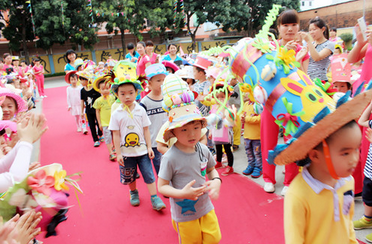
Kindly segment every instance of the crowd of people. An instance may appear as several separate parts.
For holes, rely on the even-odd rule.
[[[229,57],[202,52],[197,55],[178,56],[176,44],[168,45],[166,55],[154,54],[154,44],[151,40],[144,42],[128,43],[125,60],[115,60],[111,57],[96,64],[92,61],[78,59],[74,50],[66,51],[65,81],[69,84],[67,88],[67,106],[76,123],[76,132],[92,136],[94,148],[105,143],[109,160],[119,163],[120,183],[129,186],[131,206],[141,205],[137,188],[138,168],[148,189],[153,210],[160,211],[167,207],[159,194],[170,198],[172,223],[179,236],[180,243],[218,243],[222,236],[211,199],[217,199],[223,179],[234,173],[234,151],[239,148],[242,135],[247,156],[247,166],[242,174],[256,178],[263,176],[265,183],[263,190],[268,193],[275,192],[275,165],[267,163],[273,158],[269,152],[276,149],[279,134],[284,134],[284,141],[290,145],[294,138],[293,133],[273,116],[274,105],[261,106],[272,96],[264,97],[262,102],[246,79],[229,69]],[[358,122],[366,136],[359,136],[359,127],[354,123],[347,123],[358,118],[351,117],[319,142],[321,146],[310,148],[305,152],[307,162],[285,162],[284,187],[280,195],[286,196],[284,214],[286,243],[316,243],[326,240],[331,243],[344,237],[356,242],[354,229],[372,228],[371,166],[372,160],[368,149],[372,136],[370,117],[372,105],[368,105]],[[299,18],[296,10],[284,10],[277,19],[277,31],[269,30],[270,48],[284,54],[290,53],[299,70],[306,75],[327,94],[341,93],[353,97],[368,86],[363,82],[372,79],[372,73],[367,69],[372,59],[372,30],[367,30],[365,40],[359,26],[355,25],[356,43],[351,51],[344,50],[334,28],[330,31],[324,20],[318,17],[309,21],[309,32],[299,31]],[[5,132],[1,135],[2,147],[0,186],[2,192],[27,175],[30,160],[24,153],[22,160],[9,161],[8,155],[19,155],[21,150],[30,150],[30,144],[38,139],[46,129],[44,116],[28,115],[27,111],[33,109],[35,98],[44,98],[44,70],[38,59],[30,66],[9,54],[4,54],[0,67],[2,80],[0,91],[0,97],[4,97],[2,103],[3,119],[0,124]],[[17,216],[0,227],[0,240],[27,243],[40,231],[37,226],[41,216],[33,212],[29,212],[21,217]],[[335,199],[346,208],[336,202],[330,206],[332,228],[325,227],[323,232],[318,232],[314,223],[321,218],[321,211],[315,211],[316,220],[298,218],[306,209],[299,198],[303,198],[310,206],[317,205],[317,199],[324,201]],[[333,158],[335,148],[345,146],[347,150],[340,161],[349,160],[354,165],[352,170],[345,170],[333,162],[332,172],[325,166],[325,148],[329,147]],[[354,195],[354,187],[356,194],[362,194],[365,210],[364,217],[352,223],[351,202],[345,197]],[[301,94],[307,83],[304,77],[305,86],[287,85],[293,94]],[[320,189],[317,195],[308,190],[307,196],[298,192],[306,185],[315,190]],[[265,81],[272,79],[277,73],[264,71],[260,76]],[[348,135],[350,144],[334,144],[336,136],[343,143]],[[296,127],[301,127],[291,113],[291,123]],[[318,195],[322,189],[331,192],[329,196]],[[11,126],[5,120],[18,124],[18,128],[11,130]],[[309,93],[307,100],[315,103],[315,96]],[[39,164],[30,164],[30,170],[35,169]],[[345,234],[337,236],[340,230],[345,230]],[[348,178],[353,174],[356,183]],[[372,242],[372,234],[365,238]],[[268,63],[268,71],[274,69]],[[190,208],[196,210],[184,214]],[[13,136],[12,140],[7,139],[8,135]]]

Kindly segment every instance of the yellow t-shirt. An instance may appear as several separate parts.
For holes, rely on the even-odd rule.
[[[256,115],[254,111],[253,104],[248,103],[250,102],[245,102],[245,103],[243,107],[243,113],[246,113],[245,119],[244,130],[244,137],[245,139],[256,140],[260,140],[260,125],[261,119],[260,115]]]
[[[115,98],[113,95],[109,95],[107,99],[103,99],[105,98],[102,96],[97,99],[96,100],[93,105],[94,109],[99,110],[100,110],[100,117],[102,127],[109,126],[111,114],[111,107],[114,102],[115,102]]]

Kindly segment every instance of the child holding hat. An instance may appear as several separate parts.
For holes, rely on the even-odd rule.
[[[165,82],[163,86],[163,91],[167,92],[168,96],[164,96],[164,102],[169,97],[173,98],[172,102],[167,100],[169,111],[169,127],[164,134],[164,140],[167,141],[173,137],[177,137],[177,142],[163,155],[160,167],[158,182],[158,189],[160,193],[170,198],[172,221],[173,227],[177,231],[179,239],[179,243],[207,243],[211,244],[220,242],[221,234],[217,217],[210,199],[215,200],[219,197],[221,182],[217,171],[214,167],[216,163],[212,155],[206,146],[200,143],[201,131],[206,125],[206,119],[202,117],[194,101],[192,94],[188,89],[186,84],[172,80],[174,86]],[[176,91],[171,88],[177,87]],[[208,180],[204,177],[208,175]]]
[[[162,200],[157,195],[155,177],[152,169],[152,165],[150,159],[154,159],[154,153],[152,149],[149,127],[151,123],[144,108],[135,102],[136,97],[143,89],[136,77],[136,65],[129,61],[120,61],[114,68],[115,78],[114,83],[111,87],[113,93],[119,98],[121,105],[112,113],[109,128],[112,132],[115,149],[117,150],[117,160],[120,170],[120,180],[122,184],[129,185],[130,191],[130,205],[135,206],[140,205],[139,193],[136,187],[136,174],[138,165],[151,196],[151,203],[154,210],[160,211],[166,207]]]
[[[159,131],[164,122],[167,120],[167,115],[162,106],[163,97],[161,87],[168,73],[165,68],[163,64],[156,63],[149,66],[145,69],[146,76],[148,80],[148,84],[150,88],[150,93],[143,97],[140,104],[145,109],[148,116],[151,122],[149,129],[151,137],[151,143],[153,152],[155,157],[152,160],[156,173],[158,174],[160,166],[161,153],[157,149],[157,145],[156,138]]]

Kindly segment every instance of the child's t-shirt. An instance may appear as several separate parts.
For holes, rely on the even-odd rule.
[[[244,135],[243,135],[245,139],[256,140],[260,140],[261,124],[261,115],[257,115],[254,111],[253,103],[247,102],[246,101],[243,107],[242,112],[245,113],[245,118]]]
[[[213,156],[205,145],[198,143],[196,147],[196,152],[190,153],[186,153],[180,150],[174,145],[164,154],[161,160],[160,168],[158,176],[163,179],[169,181],[175,189],[181,189],[192,180],[197,180],[193,186],[194,187],[201,187],[206,181],[206,170],[215,166],[215,161]],[[187,199],[170,198],[171,212],[172,219],[177,222],[184,222],[198,219],[214,209],[214,207],[208,195],[207,191],[195,201]]]
[[[154,100],[146,96],[141,100],[140,104],[146,111],[149,118],[151,122],[151,124],[149,127],[150,132],[151,136],[151,144],[153,148],[156,148],[157,146],[156,138],[160,129],[167,119],[167,113],[163,110],[162,105],[162,103],[163,99],[159,100]]]
[[[80,94],[81,100],[83,100],[85,104],[85,112],[88,114],[94,114],[96,113],[94,108],[93,105],[96,99],[98,99],[101,95],[100,93],[93,89],[91,89],[88,91],[83,87]]]
[[[144,135],[144,131],[143,128],[151,125],[151,123],[143,107],[142,107],[137,103],[135,103],[135,108],[131,111],[131,115],[122,105],[112,113],[110,122],[109,126],[109,130],[120,130],[120,149],[122,156],[129,157],[135,157],[144,155],[148,153]]]
[[[115,102],[115,98],[113,95],[109,95],[105,100],[103,96],[102,96],[97,99],[96,100],[93,105],[93,106],[96,110],[100,110],[100,118],[102,127],[109,126],[111,114],[111,107],[114,102]]]
[[[208,81],[203,81],[205,82],[198,82],[194,84],[194,91],[198,93],[200,95],[206,95],[209,93],[209,89],[211,85],[212,84]],[[209,111],[209,107],[202,104],[200,101],[197,100],[195,101],[203,117],[208,116]]]

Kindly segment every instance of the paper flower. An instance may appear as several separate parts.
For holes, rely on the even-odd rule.
[[[69,190],[69,188],[65,183],[66,171],[64,170],[60,170],[62,171],[57,171],[54,173],[54,177],[55,181],[54,186],[57,191],[58,191],[62,190],[60,189]]]
[[[328,95],[331,97],[337,92],[337,89],[333,88],[333,84],[329,82],[323,81],[325,80],[320,80],[319,78],[315,78],[314,81],[315,85],[316,85],[320,88]]]
[[[285,74],[288,74],[290,69],[292,69],[296,67],[300,67],[300,63],[296,61],[295,55],[296,55],[295,51],[291,49],[292,50],[287,50],[286,48],[280,47],[279,48],[277,54],[278,55],[274,58],[273,56],[269,55],[266,56],[267,59],[272,60],[274,61],[277,66],[282,66]]]
[[[282,100],[282,101],[287,111],[287,113],[283,114],[285,113],[278,114],[276,118],[275,123],[279,125],[280,127],[285,128],[285,132],[284,135],[287,136],[292,133],[293,134],[297,131],[299,126],[300,126],[299,122],[297,121],[299,116],[300,116],[306,113],[304,111],[296,112],[298,113],[293,113],[292,108],[293,104],[287,101],[287,100],[284,96]]]
[[[273,47],[270,44],[269,40],[265,38],[258,38],[254,39],[254,44],[253,42],[252,46],[257,48],[258,49],[263,53],[266,53],[271,52]]]
[[[47,176],[45,171],[44,170],[40,170],[35,174],[34,178],[33,176],[29,176],[27,182],[31,189],[35,190],[40,193],[42,193],[46,195],[49,195],[50,191],[50,188],[54,185],[55,181],[53,177],[51,176]]]

